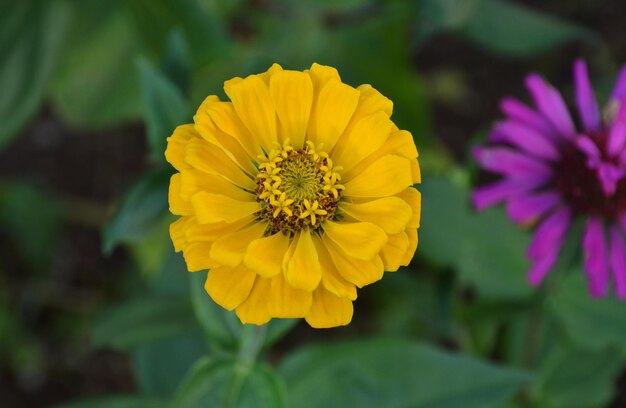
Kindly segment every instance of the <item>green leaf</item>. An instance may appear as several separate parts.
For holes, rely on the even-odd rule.
[[[451,30],[491,52],[514,57],[521,57],[541,53],[557,47],[569,41],[580,39],[587,40],[597,40],[594,34],[584,28],[563,20],[505,0],[471,0],[467,1],[451,0],[427,0],[420,3],[418,11],[419,15],[417,42],[421,43],[432,34],[442,30]]]
[[[69,9],[64,1],[33,2],[24,1],[20,2],[5,2],[0,7],[0,70],[0,120],[0,148],[7,144],[22,129],[38,108],[52,72],[56,64],[57,55],[62,44],[64,33],[69,17]]]
[[[168,337],[137,347],[131,354],[136,381],[143,393],[151,396],[168,397],[172,396],[191,367],[203,356],[209,352],[204,337],[199,329],[192,332],[183,333]]]
[[[255,364],[251,367],[242,366],[235,358],[207,358],[199,361],[192,369],[178,391],[174,399],[174,406],[182,408],[225,406],[243,408],[275,408],[286,407],[285,387],[283,382],[272,369],[264,365]]]
[[[535,396],[536,405],[547,408],[585,408],[595,406],[607,406],[613,397],[616,378],[622,370],[624,361],[615,351],[591,351],[560,346],[551,349],[547,357],[542,361],[532,392]]]
[[[84,399],[56,406],[56,408],[165,408],[169,405],[165,401],[141,396],[123,395],[118,395],[116,396],[109,396],[94,398]]]
[[[65,52],[52,88],[52,100],[55,110],[65,122],[75,126],[98,128],[109,126],[141,117],[141,106],[138,79],[135,67],[130,62],[139,50],[132,21],[116,1],[91,1],[89,2],[75,2],[75,16]]]
[[[147,128],[148,140],[151,150],[152,158],[164,162],[164,152],[167,144],[166,138],[171,135],[176,127],[191,120],[190,109],[180,89],[146,60],[141,58],[138,62],[141,83],[142,97],[144,105],[144,114]]]
[[[229,312],[214,302],[204,289],[207,272],[195,272],[189,274],[191,295],[194,311],[197,319],[204,330],[210,342],[215,345],[232,349],[236,347],[239,341],[242,331],[243,326],[233,312]]]
[[[191,56],[189,48],[182,32],[178,30],[173,30],[168,37],[167,47],[163,63],[163,70],[167,76],[176,86],[182,92],[187,95],[189,88],[189,84],[191,73]]]
[[[134,243],[152,234],[159,218],[163,217],[168,207],[168,191],[170,174],[168,170],[159,170],[143,176],[131,189],[126,195],[117,212],[103,230],[103,252],[110,253],[118,243]]]
[[[524,255],[529,239],[520,229],[507,219],[502,209],[497,208],[479,213],[470,208],[468,189],[441,178],[429,178],[419,187],[424,198],[422,212],[422,224],[420,228],[420,246],[417,254],[428,258],[436,263],[457,268],[462,281],[471,285],[484,297],[511,301],[527,299],[533,291],[526,282],[525,277],[529,264]]]
[[[290,404],[303,408],[318,408],[331,406],[346,407],[378,408],[391,407],[434,408],[478,407],[483,408],[500,407],[529,380],[529,376],[523,372],[495,366],[469,357],[450,354],[406,340],[396,339],[376,339],[364,341],[356,341],[339,344],[310,346],[301,349],[286,358],[280,365],[278,371],[287,381]]]
[[[101,313],[97,318],[93,326],[92,341],[95,347],[110,347],[123,350],[127,350],[149,342],[176,334],[191,331],[197,328],[191,307],[187,298],[169,297],[139,297],[121,304],[113,306]]]
[[[468,20],[468,24],[461,30],[461,34],[478,44],[493,52],[514,56],[525,56],[544,52],[557,47],[566,42],[578,39],[590,39],[594,36],[586,29],[548,15],[537,12],[515,3],[501,0],[481,0],[475,10],[472,18]]]
[[[594,299],[590,297],[585,280],[585,272],[581,269],[577,268],[569,272],[562,281],[558,283],[556,292],[550,298],[548,303],[551,311],[564,327],[568,334],[574,342],[584,347],[597,350],[601,350],[609,346],[617,346],[622,350],[626,350],[626,303],[611,296],[605,299]]]

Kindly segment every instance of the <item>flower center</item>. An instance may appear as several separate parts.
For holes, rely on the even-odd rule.
[[[599,164],[595,164],[590,161],[590,156],[572,144],[562,146],[562,158],[555,168],[555,185],[575,213],[600,216],[610,220],[615,218],[626,210],[626,179],[622,177],[616,177],[614,192],[608,193],[599,176]],[[619,165],[616,160],[608,158],[604,153],[607,139],[606,130],[589,136],[601,153],[600,164],[618,168]]]
[[[280,231],[285,233],[292,234],[306,228],[311,229],[318,229],[324,221],[335,217],[338,203],[344,186],[339,184],[340,176],[337,172],[341,168],[333,167],[333,163],[326,152],[317,152],[313,143],[309,141],[303,149],[295,150],[287,140],[283,145],[260,157],[259,171],[257,175],[256,188],[257,202],[261,203],[261,210],[255,214],[268,222],[267,236]]]

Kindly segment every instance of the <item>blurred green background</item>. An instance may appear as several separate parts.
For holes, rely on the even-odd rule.
[[[535,292],[525,284],[527,233],[510,224],[500,208],[476,215],[468,205],[468,192],[479,176],[467,153],[498,117],[498,99],[510,94],[525,98],[523,76],[532,69],[542,73],[567,95],[571,95],[571,63],[576,56],[587,58],[599,96],[606,95],[620,64],[626,61],[625,2],[614,0],[299,0],[5,0],[0,2],[0,402],[3,407],[139,408],[144,407],[433,407],[581,408],[626,406],[626,305],[615,300],[589,301],[581,273],[562,264],[547,288]],[[353,323],[345,328],[316,331],[299,321],[272,321],[259,358],[251,359],[250,328],[242,328],[234,316],[221,310],[202,292],[204,273],[187,274],[180,254],[175,254],[168,236],[167,183],[172,170],[163,159],[165,139],[176,125],[187,122],[206,94],[222,94],[223,80],[263,71],[275,61],[289,69],[307,69],[313,61],[337,67],[344,81],[354,86],[368,82],[394,101],[394,118],[399,127],[414,133],[424,176],[422,225],[418,253],[410,266],[359,292]],[[579,250],[569,244],[564,260]]]

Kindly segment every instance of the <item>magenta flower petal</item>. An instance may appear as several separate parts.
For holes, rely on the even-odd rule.
[[[510,198],[507,204],[507,213],[512,220],[519,223],[525,223],[542,216],[562,201],[559,193],[553,191],[536,194],[519,196]]]
[[[620,101],[623,99],[626,94],[626,64],[620,70],[611,97],[613,99]]]
[[[623,233],[617,226],[612,226],[609,231],[610,241],[610,260],[615,286],[615,292],[619,298],[626,300],[626,246],[623,237]]]
[[[503,201],[527,192],[537,187],[539,183],[543,183],[543,180],[528,180],[504,179],[492,184],[475,189],[472,195],[472,201],[475,208],[481,210]]]
[[[540,161],[509,148],[502,147],[488,148],[476,147],[473,152],[476,159],[481,165],[484,168],[491,171],[507,175],[513,178],[527,179],[546,178],[550,177],[552,173],[552,169],[548,166]]]
[[[573,121],[559,92],[548,84],[538,74],[530,74],[526,80],[526,85],[532,95],[535,102],[540,111],[552,124],[558,131],[560,135],[568,139],[573,137],[576,133]]]
[[[583,239],[583,247],[585,262],[585,270],[587,275],[590,293],[592,297],[605,297],[608,291],[608,271],[606,242],[604,234],[604,228],[600,219],[596,217],[591,217],[587,224]]]
[[[502,142],[506,142],[525,151],[531,155],[548,160],[554,161],[559,159],[560,155],[554,144],[543,135],[535,130],[517,122],[509,121],[505,121],[496,125],[493,131],[494,139]]]
[[[557,253],[559,251],[571,220],[571,211],[566,207],[562,207],[546,218],[539,226],[536,231],[532,241],[527,250],[527,255],[529,259],[537,261],[542,259],[556,249]]]
[[[532,109],[517,99],[512,97],[508,97],[501,100],[500,107],[503,113],[513,120],[524,124],[549,138],[554,139],[556,131],[552,125],[545,119],[543,115]]]
[[[527,279],[530,285],[535,286],[539,286],[543,281],[556,262],[558,258],[558,251],[552,251],[538,261],[534,262],[533,263],[527,275]]]
[[[589,131],[595,131],[599,129],[601,123],[599,110],[594,93],[589,78],[586,65],[584,61],[579,59],[574,63],[574,76],[576,95],[576,100],[581,120],[584,128]]]

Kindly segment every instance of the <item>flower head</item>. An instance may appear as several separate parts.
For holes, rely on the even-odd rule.
[[[505,201],[510,219],[526,225],[538,222],[538,226],[527,252],[532,264],[528,277],[531,284],[539,285],[556,262],[571,222],[576,217],[585,218],[586,226],[582,241],[589,289],[592,297],[602,297],[608,294],[611,273],[617,296],[626,300],[626,248],[623,237],[626,226],[626,102],[626,69],[622,70],[602,115],[598,107],[584,61],[578,60],[574,65],[575,97],[581,127],[576,126],[559,92],[534,73],[527,77],[526,84],[536,106],[532,108],[513,98],[502,99],[501,108],[507,118],[494,126],[489,136],[491,146],[474,150],[475,157],[483,168],[502,175],[501,180],[476,190],[473,196],[474,205],[480,209]]]
[[[379,280],[385,271],[393,271],[409,263],[416,249],[420,212],[420,194],[412,185],[420,181],[417,151],[410,133],[398,129],[391,120],[392,102],[367,84],[355,88],[343,83],[334,68],[313,64],[310,70],[302,72],[284,70],[275,64],[265,73],[225,81],[224,89],[231,101],[221,101],[215,96],[208,96],[196,112],[193,124],[179,126],[168,140],[166,158],[178,171],[171,179],[169,197],[171,212],[181,217],[171,225],[170,232],[176,251],[182,251],[190,271],[210,269],[204,288],[219,305],[235,312],[243,323],[263,324],[272,318],[305,318],[312,327],[331,327],[350,323],[358,288]]]

